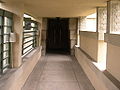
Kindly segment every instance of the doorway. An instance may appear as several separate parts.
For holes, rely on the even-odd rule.
[[[70,53],[70,39],[69,24],[69,19],[67,18],[51,18],[53,19],[48,19],[48,25],[47,23],[48,27],[47,32],[46,45],[47,43],[46,47],[46,51],[48,52],[55,53]]]

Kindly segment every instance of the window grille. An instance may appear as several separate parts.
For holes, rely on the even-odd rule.
[[[30,19],[32,18],[24,18],[24,24],[23,28],[24,28],[23,34],[23,38],[22,51],[22,55],[25,55],[31,51],[35,48],[37,47],[37,39],[38,27],[38,23],[36,21],[32,20]]]
[[[12,31],[13,17],[12,13],[2,10],[0,10],[0,72],[3,73],[10,67],[10,60],[11,52],[10,54],[11,50],[10,35],[10,34]]]

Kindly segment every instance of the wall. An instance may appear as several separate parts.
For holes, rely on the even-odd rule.
[[[43,22],[42,27],[42,35],[41,33],[42,41],[41,43],[42,47],[42,55],[45,55],[46,53],[46,39],[47,27],[47,18],[43,18],[42,24]]]
[[[13,32],[16,33],[16,42],[12,43],[12,49],[11,53],[12,53],[11,59],[12,65],[10,66],[14,67],[18,67],[21,66],[22,62],[22,41],[23,37],[22,39],[23,31],[23,14],[25,13],[24,10],[24,5],[23,4],[11,3],[3,3],[1,4],[0,5],[1,9],[7,10],[8,11],[12,13],[13,13]],[[39,21],[40,25],[42,23],[41,20],[36,20]],[[39,30],[41,30],[40,27]],[[39,40],[41,39],[40,37]]]
[[[95,89],[96,90],[119,90],[105,75],[99,70],[98,70],[94,64],[92,62],[79,48],[75,48],[75,56],[81,66],[86,74],[93,85]]]
[[[21,88],[24,84],[28,77],[39,60],[41,56],[41,46],[40,48],[41,42],[39,42],[39,46],[32,52],[23,58],[22,57],[22,41],[23,37],[22,39],[23,31],[23,14],[25,13],[24,10],[24,5],[22,4],[10,3],[6,3],[4,4],[0,4],[1,9],[3,9],[11,12],[12,14],[13,12],[13,32],[16,33],[16,42],[12,43],[12,49],[11,53],[12,53],[11,59],[12,61],[12,65],[11,65],[13,69],[8,70],[7,72],[0,77],[0,90],[21,90]],[[40,22],[39,23],[39,32],[40,30],[38,41],[41,41],[41,31],[42,19],[36,21]],[[9,73],[10,72],[12,73]]]
[[[106,60],[107,48],[107,44],[108,43],[104,42],[104,40],[98,40],[98,59],[97,57],[98,62],[103,62],[103,64],[106,64]]]
[[[70,43],[71,55],[74,55],[74,47],[77,43],[77,18],[71,18],[69,19],[69,23],[70,37]]]
[[[119,71],[120,67],[120,35],[112,34],[106,34],[105,37],[106,39],[104,40],[108,43],[107,48],[107,71],[111,73],[116,79],[120,81],[120,69]]]
[[[70,43],[71,55],[75,54],[74,53],[74,46],[76,45],[76,41],[77,35],[76,37],[77,27],[77,19],[75,18],[71,18],[69,19],[69,23],[70,37]],[[45,18],[43,19],[42,30],[42,55],[45,55],[46,53],[46,36],[47,30],[46,32],[47,28],[47,18]]]
[[[1,81],[0,86],[0,90],[21,90],[22,87],[30,74],[37,63],[40,59],[41,55],[41,48],[38,48],[35,50],[30,54],[23,58],[24,62],[20,67],[15,69],[15,71],[9,74],[7,74],[0,79],[0,83]],[[2,79],[3,78],[5,79]]]
[[[8,3],[4,3],[6,4],[1,4],[1,9],[2,9],[12,12],[14,14],[13,17],[13,21],[14,23],[13,28],[13,32],[17,33],[16,34],[16,39],[17,39],[15,43],[12,43],[12,46],[15,48],[12,48],[12,57],[11,55],[12,59],[12,65],[10,66],[14,67],[18,67],[22,64],[22,60],[21,55],[22,57],[22,51],[21,53],[22,49],[22,40],[21,36],[22,38],[23,24],[23,13],[24,15],[23,8],[24,8],[23,5],[20,4],[18,5],[15,4],[15,5]]]
[[[97,61],[98,50],[98,46],[97,33],[95,32],[89,32],[81,31],[80,34],[80,48],[83,50],[96,61]]]

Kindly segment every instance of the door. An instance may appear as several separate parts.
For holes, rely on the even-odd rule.
[[[48,53],[49,51],[64,52],[69,52],[70,50],[70,40],[69,25],[69,19],[63,18],[56,18],[52,19],[48,19],[48,23],[47,36],[47,49]]]

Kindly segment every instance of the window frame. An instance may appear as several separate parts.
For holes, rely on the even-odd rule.
[[[11,44],[9,36],[10,38],[10,34],[13,30],[13,14],[10,12],[0,9],[1,24],[0,27],[1,29],[0,34],[1,32],[0,37],[1,37],[0,48],[0,73],[3,74],[7,69],[11,67]],[[11,21],[11,25],[6,25],[8,24],[7,22],[5,26],[5,17],[7,21],[10,20],[11,20],[10,23]],[[5,28],[6,26],[6,30],[10,30],[9,33],[5,33]],[[5,36],[8,37],[8,40],[5,40]],[[4,45],[9,45],[7,47]],[[6,64],[4,67],[5,62]],[[10,29],[7,29],[8,28]],[[8,49],[5,49],[6,48]],[[4,54],[5,53],[7,54]]]
[[[38,33],[38,22],[35,21],[30,18],[24,18],[25,25],[23,25],[24,31],[23,31],[22,54],[23,56],[29,53],[37,47],[37,37],[38,36],[37,33]],[[31,44],[25,46],[25,44],[27,44],[31,42]],[[34,23],[35,26],[31,26],[32,23]],[[32,35],[26,36],[27,34],[32,34]],[[28,22],[28,26],[26,26],[27,21]],[[30,39],[30,40],[27,40],[27,39]],[[27,28],[28,30],[26,30]],[[30,38],[32,38],[31,40]],[[28,49],[29,47],[30,49]],[[30,23],[30,26],[29,26]],[[26,35],[25,34],[26,34]],[[32,47],[31,46],[32,46]],[[30,47],[31,47],[31,48]],[[28,49],[28,50],[27,49]],[[26,50],[26,51],[25,51]]]

